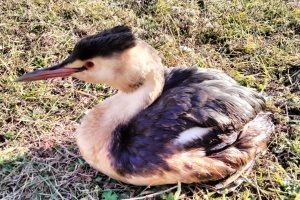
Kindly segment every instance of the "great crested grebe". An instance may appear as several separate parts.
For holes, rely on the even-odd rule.
[[[20,77],[15,81],[31,81],[57,77],[72,76],[91,83],[103,83],[118,89],[118,93],[110,97],[95,107],[83,118],[80,126],[77,131],[77,142],[81,153],[86,162],[99,171],[117,180],[136,185],[157,185],[164,184],[202,182],[220,182],[215,186],[219,189],[236,183],[242,173],[250,170],[256,157],[266,149],[266,144],[273,128],[269,113],[264,112],[265,102],[263,97],[251,89],[239,85],[231,78],[217,69],[185,68],[178,67],[166,69],[156,51],[145,42],[135,37],[128,26],[116,26],[116,27],[82,39],[75,46],[69,57],[60,64],[31,72]]]

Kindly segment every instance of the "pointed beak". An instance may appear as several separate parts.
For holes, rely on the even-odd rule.
[[[62,77],[66,77],[71,75],[74,73],[82,71],[86,69],[86,67],[74,68],[68,68],[66,62],[62,62],[62,63],[47,68],[36,70],[32,72],[27,73],[14,80],[17,82],[23,82],[32,81],[43,80],[51,78]]]

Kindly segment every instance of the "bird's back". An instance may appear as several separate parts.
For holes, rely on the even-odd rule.
[[[114,130],[110,150],[112,157],[112,164],[118,173],[124,176],[129,175],[135,175],[146,176],[155,173],[162,173],[166,171],[173,171],[178,173],[179,167],[173,164],[177,156],[185,154],[190,161],[184,165],[188,168],[192,166],[197,179],[208,180],[214,180],[225,177],[241,166],[246,164],[254,155],[239,155],[248,151],[247,148],[254,151],[266,142],[272,128],[272,124],[267,114],[263,113],[265,105],[263,97],[253,90],[239,85],[232,79],[221,71],[213,69],[187,68],[172,68],[165,71],[165,84],[162,94],[156,101],[136,115],[128,124],[119,126]],[[211,163],[212,171],[202,174],[195,169],[208,170],[198,163],[203,161],[220,162],[220,166],[228,165],[227,169],[218,168],[215,163]],[[220,177],[212,172],[220,169]],[[251,144],[244,145],[243,141],[249,143]],[[233,146],[238,152],[232,151]],[[271,125],[263,126],[267,122]],[[221,174],[222,170],[228,171]],[[182,182],[194,182],[186,180]],[[250,140],[255,140],[257,144]],[[233,152],[237,156],[231,155]]]

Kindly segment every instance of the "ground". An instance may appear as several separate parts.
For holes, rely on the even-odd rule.
[[[300,68],[300,2],[296,0],[213,0],[209,1],[149,0],[134,1],[130,0],[116,1],[80,0],[76,1],[50,0],[1,0],[0,5],[0,71],[1,75],[0,84],[0,199],[101,199],[110,200],[139,197],[145,199],[300,199],[300,94],[299,90]],[[140,187],[124,184],[111,179],[91,168],[80,156],[74,138],[74,131],[86,111],[116,91],[101,84],[95,85],[81,82],[71,78],[66,78],[28,83],[17,83],[13,81],[16,77],[34,69],[52,65],[67,57],[77,40],[85,36],[120,24],[126,24],[132,27],[136,35],[155,47],[163,59],[165,66],[176,66],[181,65],[217,68],[222,69],[241,84],[255,88],[266,96],[268,108],[273,114],[273,120],[276,126],[275,131],[270,140],[267,152],[257,160],[252,172],[245,177],[245,182],[232,193],[219,194],[210,188],[200,184],[159,186],[155,187]]]

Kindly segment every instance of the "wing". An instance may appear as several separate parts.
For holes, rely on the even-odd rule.
[[[220,71],[211,69],[203,69],[193,68],[185,69],[176,68],[166,71],[165,77],[166,81],[162,94],[154,103],[134,117],[128,125],[121,125],[114,131],[115,138],[111,150],[113,155],[117,155],[115,158],[114,164],[121,174],[146,173],[152,170],[160,170],[155,166],[159,166],[168,171],[168,167],[165,163],[165,158],[172,155],[177,152],[190,149],[201,149],[207,154],[222,150],[237,140],[237,138],[243,126],[255,117],[264,107],[264,99],[258,94],[251,89],[240,86],[232,79]],[[123,168],[126,163],[126,169]]]

